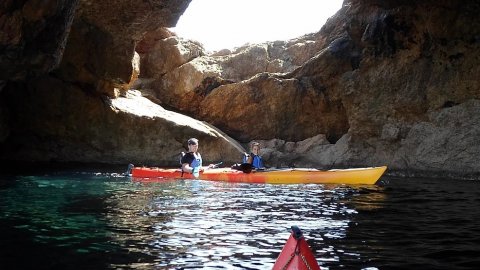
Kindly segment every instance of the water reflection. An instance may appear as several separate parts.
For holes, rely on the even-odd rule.
[[[115,203],[122,208],[123,213],[136,209],[141,218],[137,218],[136,228],[151,229],[151,233],[140,246],[155,258],[155,267],[200,268],[219,268],[226,267],[230,269],[270,269],[289,235],[288,227],[298,225],[304,230],[305,235],[320,261],[327,262],[338,260],[338,252],[345,253],[324,245],[324,238],[344,238],[352,215],[356,215],[356,210],[349,203],[352,196],[359,201],[362,196],[371,196],[365,190],[338,185],[334,186],[312,185],[276,185],[219,183],[196,180],[185,181],[145,182],[137,184],[143,188],[143,193],[136,192],[132,197],[122,198],[121,202]],[[132,224],[132,219],[112,220],[112,224]],[[132,251],[141,252],[135,247],[130,247]],[[381,200],[381,195],[371,199]],[[113,196],[110,200],[119,200]],[[116,241],[124,241],[120,238]]]
[[[472,269],[479,261],[477,254],[480,244],[480,227],[478,202],[480,197],[478,183],[429,182],[424,180],[397,180],[384,185],[351,187],[339,185],[277,185],[221,183],[196,180],[139,182],[113,174],[74,173],[16,177],[0,183],[0,262],[3,269],[181,269],[190,268],[213,269],[270,269],[288,237],[290,226],[297,225],[302,229],[322,269],[404,269],[424,265],[439,269]]]

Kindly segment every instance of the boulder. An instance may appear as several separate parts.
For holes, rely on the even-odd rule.
[[[289,79],[273,76],[267,73],[263,73],[245,81],[239,83],[223,85],[209,93],[202,102],[199,114],[200,118],[205,120],[219,127],[232,136],[243,142],[253,139],[266,139],[274,137],[285,140],[296,141],[305,139],[320,133],[326,134],[330,141],[334,142],[347,132],[349,127],[346,116],[346,112],[341,103],[330,100],[329,96],[321,89],[315,89],[308,80]]]

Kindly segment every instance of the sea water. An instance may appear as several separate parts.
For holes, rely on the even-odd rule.
[[[188,180],[154,179],[143,181],[112,171],[96,172],[77,170],[36,174],[0,176],[0,269],[271,269],[277,257],[290,234],[289,229],[293,224],[301,228],[322,269],[475,269],[480,262],[480,181],[384,177],[375,185],[359,186],[304,184],[298,185],[243,184]]]

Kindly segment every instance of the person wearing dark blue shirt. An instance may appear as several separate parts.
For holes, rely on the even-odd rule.
[[[188,152],[183,155],[181,159],[182,169],[182,175],[184,172],[191,173],[196,177],[199,178],[199,173],[209,168],[213,168],[215,165],[211,164],[207,167],[202,167],[202,159],[201,155],[198,151],[199,143],[198,144],[198,139],[194,138],[190,138],[187,142],[188,146]]]

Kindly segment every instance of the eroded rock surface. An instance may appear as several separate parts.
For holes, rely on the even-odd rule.
[[[0,3],[0,97],[0,147],[3,160],[48,160],[117,163],[132,162],[170,164],[187,137],[198,136],[212,160],[234,161],[241,148],[221,132],[243,143],[255,140],[263,141],[266,163],[272,166],[304,166],[320,168],[389,165],[390,171],[402,174],[480,178],[480,166],[476,161],[478,156],[480,84],[478,78],[480,71],[480,5],[474,1],[401,1],[347,0],[340,11],[330,19],[319,32],[292,40],[252,44],[231,51],[205,52],[200,43],[182,39],[164,28],[173,26],[190,1],[67,1],[8,0]],[[190,116],[191,128],[171,120],[174,111]],[[140,116],[130,109],[139,102],[158,116]],[[196,120],[208,122],[220,129],[201,132],[194,126],[204,126]],[[138,92],[155,103],[146,101]]]
[[[0,81],[7,80],[16,81],[20,81],[32,76],[36,76],[44,74],[52,70],[57,67],[62,58],[64,49],[79,0],[38,1],[38,0],[23,1],[11,0],[3,0],[0,7]]]
[[[459,105],[430,112],[425,120],[414,124],[408,128],[408,133],[400,135],[399,131],[403,129],[400,123],[396,125],[392,123],[385,124],[381,138],[364,138],[354,137],[350,134],[346,134],[334,144],[329,143],[323,134],[312,137],[302,141],[292,142],[277,139],[269,140],[258,140],[262,146],[261,154],[266,160],[267,166],[284,167],[314,167],[322,169],[357,166],[361,164],[388,164],[390,171],[400,175],[415,176],[424,176],[461,177],[471,179],[478,179],[478,162],[471,157],[480,154],[480,100],[472,100]]]
[[[9,153],[9,160],[24,160],[68,162],[94,162],[116,164],[125,164],[175,166],[179,165],[179,154],[187,149],[186,142],[189,137],[197,137],[200,141],[200,149],[206,162],[234,162],[243,151],[242,147],[227,135],[208,124],[183,115],[166,110],[135,92],[127,92],[126,96],[112,99],[86,93],[76,86],[70,85],[53,78],[44,78],[34,82],[20,93],[13,93],[11,97],[20,101],[24,105],[10,108],[10,112],[17,116],[15,128],[11,132],[10,144],[2,146],[2,153]]]
[[[456,115],[460,119],[450,118],[451,122],[466,123],[464,130],[470,130],[467,140],[444,140],[436,151],[430,146],[440,140],[431,136],[437,133],[465,136],[453,125],[435,122],[435,115],[441,115],[451,108],[463,108],[480,100],[480,86],[478,81],[480,53],[480,21],[475,14],[480,10],[480,5],[472,2],[438,1],[409,2],[381,1],[346,1],[343,8],[329,20],[319,33],[288,42],[275,42],[245,46],[232,52],[224,51],[208,55],[201,55],[156,78],[151,87],[162,104],[212,123],[241,141],[275,139],[293,145],[321,134],[329,143],[320,145],[303,154],[274,150],[265,152],[280,154],[271,156],[273,165],[310,166],[351,166],[389,164],[392,169],[409,173],[418,172],[456,172],[467,175],[478,174],[479,168],[474,169],[466,156],[478,151],[472,143],[479,134],[471,119],[463,119],[467,114]],[[461,152],[458,165],[448,154],[440,153],[438,149],[456,149]],[[426,136],[424,140],[413,139],[421,134]],[[418,152],[425,147],[432,150]]]

